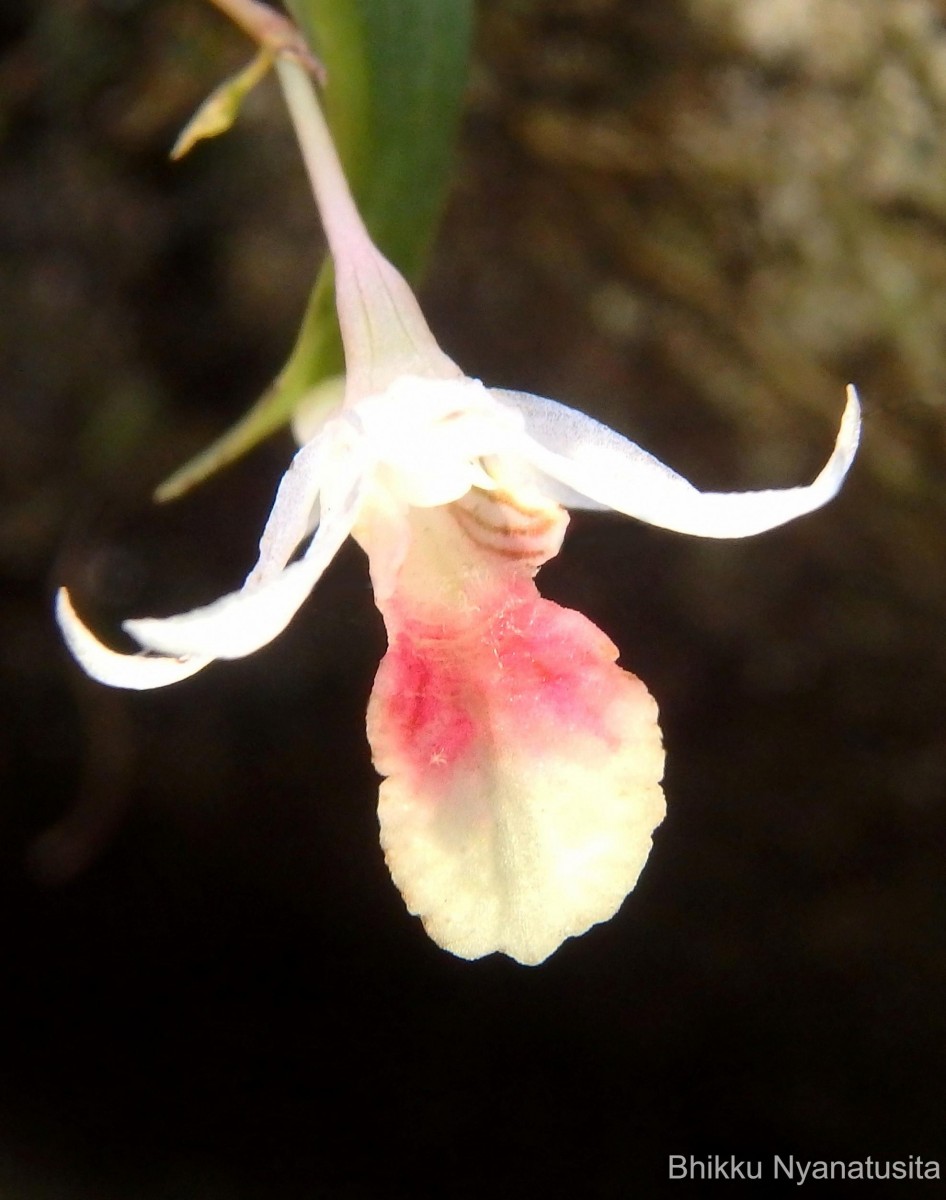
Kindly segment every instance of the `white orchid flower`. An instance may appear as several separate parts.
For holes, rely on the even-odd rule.
[[[254,567],[240,589],[206,606],[174,617],[129,620],[124,627],[143,649],[130,656],[106,648],[79,620],[64,589],[58,594],[57,617],[68,647],[88,674],[108,685],[140,689],[161,687],[192,675],[216,659],[239,658],[265,646],[287,626],[349,534],[364,548],[390,642],[370,698],[366,727],[381,784],[379,813],[385,860],[408,905],[440,946],[471,960],[498,950],[524,963],[539,963],[568,938],[612,916],[635,884],[665,810],[660,784],[664,758],[655,704],[641,681],[616,665],[617,649],[589,620],[540,597],[532,577],[560,548],[569,507],[607,508],[667,529],[709,538],[748,537],[811,512],[835,496],[853,460],[859,436],[859,405],[851,388],[834,451],[818,477],[807,487],[743,493],[703,493],[642,449],[596,421],[549,399],[486,387],[462,374],[436,344],[406,282],[373,245],[355,207],[313,89],[303,68],[286,58],[277,64],[334,259],[338,312],[348,367],[344,400],[298,452],[279,486]]]

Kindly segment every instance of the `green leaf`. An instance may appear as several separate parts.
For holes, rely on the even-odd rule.
[[[472,0],[289,0],[286,6],[326,69],[325,111],[356,199],[372,238],[409,279],[415,279],[423,263],[441,211],[449,176],[469,58]],[[155,496],[162,501],[173,498],[237,458],[288,421],[306,393],[322,381],[343,371],[344,362],[335,313],[331,263],[326,261],[318,275],[293,351],[274,383],[238,423],[161,485]]]

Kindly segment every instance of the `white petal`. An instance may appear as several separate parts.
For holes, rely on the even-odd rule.
[[[311,591],[351,531],[357,513],[362,487],[360,473],[340,495],[335,486],[341,481],[337,478],[328,494],[323,490],[321,523],[304,557],[261,585],[249,585],[206,606],[181,615],[163,619],[141,619],[125,621],[124,628],[146,648],[171,655],[194,655],[229,659],[245,656],[267,644],[283,631]]]
[[[451,503],[466,494],[473,487],[493,487],[493,482],[480,463],[480,458],[514,452],[522,435],[523,420],[510,406],[497,403],[479,381],[469,379],[437,380],[402,375],[382,393],[362,399],[347,410],[363,429],[385,471],[384,484],[404,503],[414,507],[434,507]]]
[[[368,474],[375,465],[366,439],[357,422],[347,416],[329,419],[314,438],[298,450],[280,482],[272,508],[260,539],[258,560],[245,582],[244,588],[255,587],[274,578],[284,569],[299,547],[321,522],[319,494],[327,487],[339,496],[352,487],[359,476]]]
[[[140,654],[123,654],[110,649],[97,640],[76,614],[66,589],[62,587],[57,594],[55,610],[56,618],[68,648],[89,676],[107,685],[137,690],[146,690],[166,686],[182,680],[202,670],[211,660],[205,657],[157,657]]]
[[[326,449],[325,438],[319,438],[299,449],[280,482],[270,514],[260,539],[258,561],[245,582],[249,585],[261,584],[276,576],[284,569],[300,545],[313,528],[312,518],[317,506],[322,481],[321,475]]]
[[[738,539],[771,529],[820,508],[837,493],[852,463],[859,441],[860,409],[855,389],[850,386],[839,432],[831,458],[812,484],[805,487],[740,493],[702,492],[640,447],[584,414],[546,399],[522,393],[494,391],[495,396],[517,409],[526,419],[527,435],[523,440],[522,454],[550,482],[546,489],[550,497],[572,507],[606,507],[663,528],[697,536]]]

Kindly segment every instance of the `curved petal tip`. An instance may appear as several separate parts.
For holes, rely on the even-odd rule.
[[[170,685],[197,673],[212,660],[208,658],[194,656],[181,658],[140,654],[124,654],[110,649],[98,640],[76,614],[67,590],[64,586],[57,593],[55,604],[56,619],[67,646],[79,664],[89,676],[107,685],[136,690],[147,690]]]
[[[849,383],[846,388],[846,405],[842,418],[834,454],[844,464],[840,474],[842,479],[852,463],[859,444],[862,424],[862,411],[856,387]]]
[[[814,481],[807,486],[742,492],[704,492],[633,443],[589,417],[549,400],[512,393],[501,393],[528,418],[528,430],[523,442],[523,455],[548,482],[546,492],[571,507],[609,508],[653,525],[689,535],[712,538],[743,538],[769,530],[819,509],[837,494],[854,460],[860,436],[860,405],[855,388],[849,385],[845,410],[832,454]]]

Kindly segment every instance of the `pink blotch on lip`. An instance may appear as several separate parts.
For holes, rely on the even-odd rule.
[[[563,749],[560,743],[577,734],[593,737],[608,751],[620,745],[620,731],[609,728],[607,717],[631,676],[615,667],[616,646],[584,616],[540,597],[530,580],[511,587],[500,603],[483,605],[470,614],[452,610],[437,623],[407,619],[399,625],[376,678],[375,696],[385,711],[385,750],[429,781],[434,772],[445,774],[479,754],[489,753],[491,743],[514,745],[524,753],[539,757]],[[386,763],[376,763],[383,774]]]

